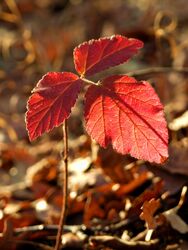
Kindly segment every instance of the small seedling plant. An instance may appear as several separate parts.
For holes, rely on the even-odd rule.
[[[85,84],[89,85],[85,94],[85,105],[84,109],[85,129],[90,136],[103,147],[107,147],[110,143],[115,151],[122,154],[129,154],[133,157],[151,162],[162,163],[168,158],[168,133],[166,121],[164,115],[164,109],[157,94],[151,85],[146,81],[138,81],[134,78],[127,75],[114,75],[101,79],[96,82],[92,81],[88,78],[108,68],[116,66],[127,61],[143,47],[143,42],[137,39],[127,38],[120,35],[113,35],[115,36],[101,38],[97,40],[92,40],[83,43],[74,49],[73,55],[75,68],[79,75],[69,72],[50,72],[44,75],[33,90],[31,96],[28,101],[26,116],[26,125],[29,137],[31,141],[42,135],[44,132],[48,132],[66,122],[71,113],[71,109],[74,105],[81,89]],[[65,165],[67,164],[67,157],[64,155]],[[67,137],[64,141],[67,148]],[[63,135],[67,134],[65,127]],[[60,249],[56,242],[56,249]],[[58,227],[62,227],[63,223]],[[64,215],[61,219],[64,220]]]

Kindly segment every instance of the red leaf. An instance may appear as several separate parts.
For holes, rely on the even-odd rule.
[[[63,123],[66,118],[70,115],[71,109],[74,105],[79,92],[81,87],[82,82],[79,77],[72,73],[66,72],[61,73],[59,72],[51,72],[43,76],[36,86],[33,91],[34,92],[30,98],[27,105],[28,110],[26,114],[26,124],[29,135],[30,140],[33,140],[45,132],[49,131]]]
[[[135,54],[139,49],[143,47],[143,43],[139,40],[135,39],[129,39],[120,35],[113,35],[115,36],[102,38],[98,40],[91,40],[80,45],[74,49],[74,61],[76,70],[80,75],[85,76],[91,75],[97,73],[110,67],[118,65],[125,62]]]
[[[149,83],[144,81],[138,82],[133,78],[121,75],[122,76],[112,76],[107,78],[102,81],[102,86],[90,86],[86,94],[85,116],[86,122],[86,129],[89,135],[98,142],[101,146],[106,147],[111,142],[114,149],[118,152],[124,154],[130,153],[130,155],[136,158],[147,160],[151,162],[161,163],[165,161],[168,156],[168,151],[167,147],[168,143],[168,133],[163,111],[163,107],[156,93]]]

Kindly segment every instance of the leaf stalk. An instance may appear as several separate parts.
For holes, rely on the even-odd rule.
[[[87,79],[88,78],[80,77],[81,80],[87,84],[88,84],[92,85],[90,84],[98,86],[101,85],[100,79],[98,82],[96,82],[92,81]]]

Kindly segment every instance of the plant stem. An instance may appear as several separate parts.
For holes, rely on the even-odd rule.
[[[158,73],[166,73],[171,72],[184,73],[188,73],[188,67],[150,67],[152,68],[141,69],[137,70],[127,73],[127,75],[132,76],[140,76],[149,74]]]
[[[66,119],[63,125],[63,140],[64,144],[63,159],[64,163],[63,180],[63,200],[62,207],[59,224],[58,227],[58,233],[57,233],[55,249],[53,250],[59,250],[60,248],[61,243],[62,239],[63,229],[66,217],[67,212],[68,200],[68,138],[67,125],[67,121]]]
[[[84,81],[86,83],[91,85],[91,84],[99,86],[97,85],[100,85],[100,81],[97,82],[97,83],[87,79],[83,77],[80,77],[80,79]]]

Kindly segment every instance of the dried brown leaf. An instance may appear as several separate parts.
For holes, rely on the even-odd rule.
[[[159,199],[155,200],[156,199],[152,199],[149,201],[145,201],[142,208],[143,212],[140,214],[140,218],[146,222],[148,229],[155,229],[157,226],[156,219],[155,221],[154,215],[157,210],[160,206],[160,201]]]

